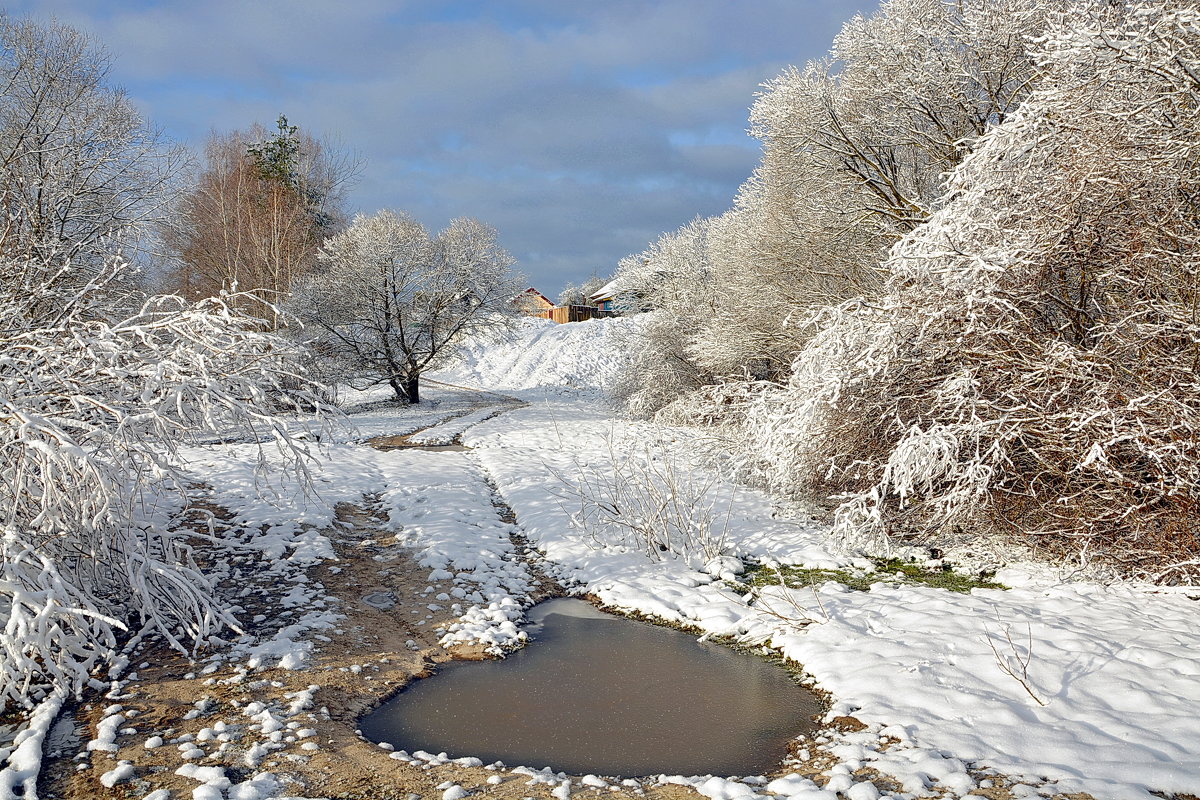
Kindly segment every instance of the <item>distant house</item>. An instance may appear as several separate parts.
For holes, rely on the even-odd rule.
[[[614,302],[619,289],[616,278],[606,284],[590,296],[591,304],[604,311],[614,312]]]
[[[523,292],[516,296],[513,301],[521,312],[529,315],[540,316],[544,312],[554,307],[556,304],[535,288],[529,287]]]

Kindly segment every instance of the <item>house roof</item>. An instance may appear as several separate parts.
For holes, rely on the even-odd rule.
[[[531,295],[540,298],[549,304],[554,306],[554,302],[552,301],[534,287],[529,287],[518,295],[515,299],[519,299]]]
[[[619,290],[618,279],[614,278],[597,291],[590,295],[590,299],[594,301],[606,299],[614,297]]]

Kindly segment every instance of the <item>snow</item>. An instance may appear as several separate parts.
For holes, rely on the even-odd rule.
[[[608,353],[630,321],[611,319],[558,326],[531,321],[506,344],[467,343],[461,361],[436,379],[514,395],[518,401],[431,384],[429,407],[388,412],[365,401],[363,416],[380,433],[434,426],[423,437],[436,442],[460,436],[465,452],[376,451],[348,437],[322,444],[321,456],[307,465],[320,495],[303,495],[287,472],[275,472],[265,488],[242,444],[189,448],[189,470],[211,488],[208,498],[234,514],[225,535],[240,549],[270,557],[275,601],[295,614],[233,643],[222,657],[249,672],[266,665],[305,669],[315,634],[338,625],[337,603],[306,577],[308,567],[332,560],[338,502],[371,506],[383,552],[406,547],[430,583],[423,604],[455,607],[456,619],[439,631],[444,645],[474,643],[499,653],[520,645],[533,578],[512,537],[519,534],[540,551],[539,567],[575,593],[592,595],[608,606],[684,625],[704,636],[731,636],[798,662],[814,685],[833,698],[826,718],[854,717],[863,727],[828,729],[807,746],[832,759],[821,780],[789,773],[770,781],[724,776],[663,776],[659,782],[684,784],[715,800],[764,796],[876,800],[889,777],[911,796],[968,795],[990,770],[1019,782],[1014,794],[1087,792],[1098,798],[1150,800],[1151,792],[1194,793],[1200,784],[1200,718],[1191,712],[1200,704],[1200,616],[1189,593],[1129,583],[1065,582],[1038,565],[1011,563],[997,576],[1009,589],[978,589],[966,594],[881,580],[863,592],[832,583],[796,590],[774,587],[752,592],[735,584],[749,559],[827,569],[863,566],[862,559],[835,549],[826,526],[782,513],[768,496],[713,475],[709,492],[728,521],[723,552],[709,559],[651,559],[639,547],[598,538],[574,525],[571,486],[583,470],[610,470],[653,442],[657,458],[692,460],[702,445],[698,432],[614,418],[597,390],[619,357]],[[262,740],[248,746],[243,767],[256,768],[284,733],[285,720],[312,706],[315,687],[290,694],[285,704],[248,703],[240,711]],[[59,709],[50,700],[34,714],[0,774],[0,798],[36,775],[41,739]],[[219,768],[192,763],[178,767],[202,796],[265,800],[285,790],[269,772],[234,785]],[[112,752],[128,719],[120,706],[110,706],[87,750]],[[572,784],[552,772],[519,767],[508,770],[567,798]],[[380,756],[430,766],[452,762],[445,755],[381,751]],[[296,720],[294,737],[315,750],[317,731]],[[471,790],[455,783],[440,789],[445,800],[462,800]],[[114,784],[131,776],[118,763],[100,778]],[[516,526],[500,517],[505,504],[516,514]],[[189,739],[181,756],[205,752]],[[874,769],[881,779],[862,780],[862,767]],[[598,777],[580,785],[601,789]]]
[[[19,797],[35,797],[37,779],[41,764],[43,743],[67,696],[66,690],[61,688],[54,691],[36,707],[30,716],[26,727],[17,733],[13,741],[13,747],[4,760],[4,768],[0,770],[0,798]]]
[[[88,742],[86,750],[91,751],[104,751],[115,752],[118,748],[115,742],[119,730],[126,719],[124,715],[117,713],[121,710],[121,706],[111,706],[107,715],[97,724],[97,734],[96,738]]]
[[[590,354],[610,332],[582,344],[584,325],[531,326],[524,341],[514,348],[465,348],[472,356],[455,377],[488,390],[510,390],[533,403],[473,426],[463,437],[557,577],[611,605],[687,625],[703,632],[766,645],[803,665],[816,684],[835,698],[828,717],[853,716],[867,725],[864,731],[834,735],[824,748],[845,763],[866,764],[901,781],[906,791],[921,795],[935,786],[961,796],[976,786],[966,767],[990,768],[1060,792],[1084,791],[1098,797],[1149,798],[1149,790],[1193,793],[1200,784],[1200,720],[1184,711],[1200,703],[1200,621],[1187,594],[1127,583],[1062,582],[1036,565],[1011,564],[1000,576],[1012,589],[957,594],[938,589],[880,583],[861,593],[831,583],[812,591],[767,590],[759,599],[745,597],[712,577],[734,578],[744,557],[770,558],[782,563],[829,568],[854,562],[834,549],[823,526],[777,517],[767,496],[717,483],[731,507],[727,553],[698,572],[677,561],[652,562],[627,548],[599,546],[571,525],[571,508],[551,491],[561,477],[630,453],[637,442],[664,435],[684,453],[699,445],[697,433],[614,419],[584,394],[528,392],[551,383],[550,376],[573,373],[558,361],[579,354],[591,369],[608,362]],[[873,800],[879,790],[847,775],[843,792],[855,800]],[[712,783],[709,792],[742,792]],[[880,737],[898,740],[881,750]],[[796,795],[816,789],[795,785]]]
[[[817,590],[767,592],[759,605],[679,562],[649,562],[639,554],[596,545],[571,527],[570,513],[544,489],[570,468],[568,453],[591,464],[609,457],[607,442],[645,437],[648,426],[607,420],[602,413],[563,401],[520,409],[480,425],[464,437],[516,512],[526,533],[566,577],[607,604],[691,626],[704,632],[764,643],[798,663],[836,700],[829,716],[853,716],[873,727],[865,742],[848,735],[828,749],[844,760],[854,759],[901,780],[908,791],[921,793],[934,784],[961,795],[974,786],[965,764],[982,764],[1010,774],[1047,776],[1057,791],[1088,791],[1099,797],[1146,797],[1147,788],[1184,793],[1200,785],[1200,767],[1189,754],[1200,750],[1200,721],[1179,711],[1200,701],[1200,630],[1191,598],[1140,586],[1048,583],[1029,572],[1020,588],[956,594],[929,588],[880,584],[858,593],[830,583]],[[784,563],[829,567],[848,562],[823,544],[823,527],[770,517],[767,499],[747,490],[734,497],[728,549],[738,556],[769,556]],[[998,664],[1002,658],[1013,664],[1027,658],[1030,690],[1047,704],[1042,706]],[[885,751],[878,750],[878,731],[885,727],[901,742]]]
[[[625,338],[636,334],[642,324],[635,318],[613,317],[560,325],[540,318],[524,318],[517,329],[498,338],[473,338],[460,345],[457,362],[433,376],[449,383],[496,391],[539,389],[570,392],[604,390],[612,386],[619,368],[626,360],[619,343]]]
[[[136,771],[131,762],[127,761],[121,761],[115,768],[102,774],[100,778],[101,784],[107,788],[111,788],[118,784],[126,781],[133,777]]]

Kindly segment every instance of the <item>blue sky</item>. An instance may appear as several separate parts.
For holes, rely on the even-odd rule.
[[[57,19],[92,34],[113,55],[112,77],[169,136],[199,148],[210,131],[244,128],[257,121],[271,128],[280,112],[312,134],[336,141],[362,158],[365,169],[349,196],[352,210],[369,213],[383,207],[407,211],[435,229],[457,216],[474,216],[494,226],[533,284],[552,296],[567,282],[611,273],[619,259],[696,216],[721,213],[757,161],[758,143],[746,135],[748,109],[759,84],[791,65],[824,55],[844,20],[878,6],[865,0],[630,0],[478,2],[279,0],[211,0],[175,3],[126,0],[20,0],[7,6],[10,15]]]

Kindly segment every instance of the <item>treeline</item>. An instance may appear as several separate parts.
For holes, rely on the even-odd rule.
[[[1200,13],[1194,3],[1056,2],[1052,0],[889,0],[874,15],[847,22],[827,59],[788,71],[766,85],[752,108],[752,130],[764,146],[761,162],[726,214],[690,223],[619,264],[618,282],[628,304],[651,311],[623,396],[635,414],[715,427],[744,476],[778,492],[827,500],[836,530],[850,544],[879,548],[893,541],[987,545],[1014,541],[1056,558],[1166,582],[1200,576],[1200,271]]]

